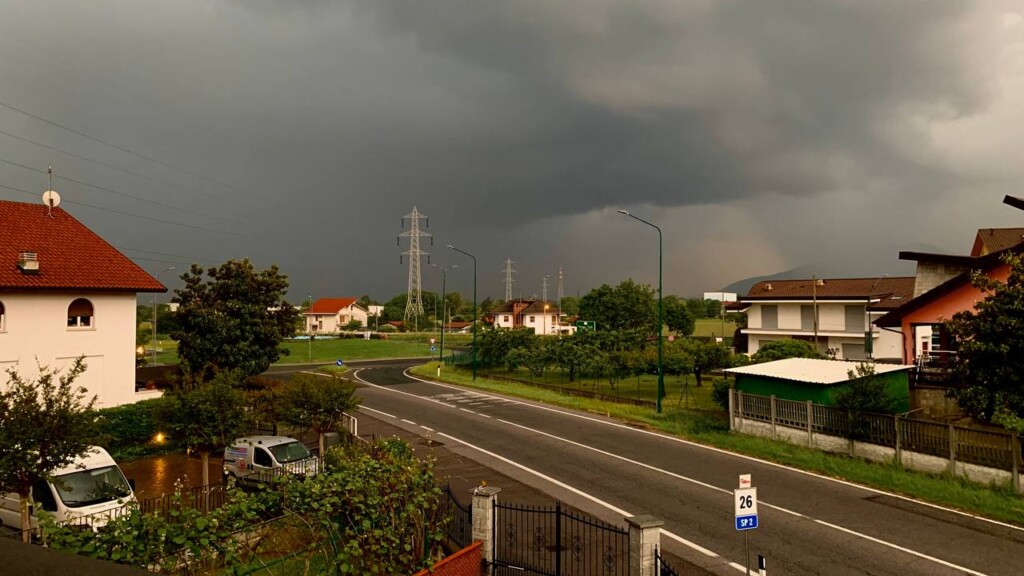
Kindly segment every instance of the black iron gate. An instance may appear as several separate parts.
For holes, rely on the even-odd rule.
[[[629,576],[629,530],[594,519],[588,518],[565,509],[558,503],[553,507],[536,507],[494,502],[495,576],[516,575],[559,576]]]

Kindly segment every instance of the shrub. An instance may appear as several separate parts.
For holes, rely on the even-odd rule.
[[[731,387],[731,384],[729,380],[725,378],[716,378],[712,384],[712,392],[711,396],[713,401],[725,410],[728,410],[729,404],[729,391]]]
[[[166,403],[165,398],[157,398],[124,405],[97,410],[98,424],[103,434],[102,441],[117,461],[139,457],[159,447],[152,445],[153,437],[160,431],[156,415]]]

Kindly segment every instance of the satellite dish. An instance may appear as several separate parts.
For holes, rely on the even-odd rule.
[[[43,201],[46,206],[50,208],[57,207],[61,200],[59,193],[53,190],[46,190],[42,196]]]

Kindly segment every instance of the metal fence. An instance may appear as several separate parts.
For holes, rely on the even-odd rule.
[[[655,565],[655,576],[679,576],[679,572],[669,564],[661,553],[660,549],[656,546],[654,551]]]
[[[500,503],[495,502],[494,507],[494,576],[515,575],[562,576],[583,575],[629,576],[629,530],[577,514],[565,509],[557,502],[554,508]]]
[[[442,489],[437,512],[444,521],[444,531],[450,546],[454,550],[462,549],[472,543],[472,509],[470,504],[461,504],[451,489],[447,483]]]
[[[843,437],[893,448],[899,453],[905,450],[949,459],[953,461],[1019,472],[1024,455],[1018,435],[1008,431],[982,429],[909,418],[902,415],[868,413],[798,401],[735,392],[733,411],[735,416],[778,426],[800,429],[806,432]]]

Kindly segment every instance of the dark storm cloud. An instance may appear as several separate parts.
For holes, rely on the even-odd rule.
[[[670,292],[715,289],[735,279],[803,264],[827,254],[873,269],[894,258],[900,242],[942,243],[930,234],[938,228],[965,236],[971,227],[997,225],[998,198],[1018,176],[1013,102],[1020,86],[1007,84],[1014,42],[1023,41],[1007,4],[900,2],[501,0],[314,2],[237,1],[154,4],[112,0],[88,5],[10,2],[0,25],[0,99],[193,172],[232,184],[226,187],[116,152],[1,108],[0,128],[175,183],[156,184],[0,137],[0,157],[43,166],[56,160],[66,173],[198,212],[188,215],[62,183],[67,199],[189,222],[251,236],[216,235],[80,209],[77,214],[118,245],[205,257],[212,263],[243,254],[290,270],[297,293],[371,293],[381,299],[405,290],[407,270],[398,263],[399,218],[416,206],[431,217],[434,261],[455,261],[445,243],[473,246],[481,262],[481,293],[501,296],[498,269],[506,256],[519,261],[524,285],[567,264],[574,283],[583,288],[632,275],[651,282],[651,266],[634,251],[647,238],[611,216],[618,207],[646,209],[665,227],[669,253],[666,279]],[[0,165],[0,183],[37,190],[40,176]],[[955,218],[966,191],[987,194],[977,219]]]

